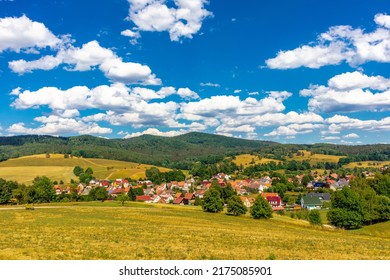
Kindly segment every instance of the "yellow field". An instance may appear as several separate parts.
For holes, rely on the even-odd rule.
[[[46,176],[54,180],[68,182],[72,179],[77,179],[73,173],[73,168],[78,165],[84,168],[91,167],[94,172],[94,176],[100,179],[112,179],[130,177],[134,179],[145,178],[145,170],[153,166],[129,162],[118,161],[114,160],[81,158],[64,158],[64,155],[56,154],[50,154],[50,158],[46,158],[46,155],[42,154],[39,155],[27,156],[8,160],[0,163],[0,178],[3,178],[7,180],[14,180],[20,183],[31,183],[36,176]],[[163,172],[169,171],[170,169],[158,167]]]
[[[339,259],[377,259],[390,260],[390,222],[375,225],[352,231],[336,230],[311,226],[305,221],[291,219],[287,216],[276,216],[269,220],[254,220],[248,216],[236,217],[220,214],[204,213],[199,207],[183,206],[157,206],[144,203],[126,203],[126,207],[120,207],[118,202],[94,202],[92,203],[68,203],[66,207],[54,204],[54,208],[37,208],[33,211],[19,210],[6,210],[0,206],[0,259],[151,259],[173,259],[177,260],[192,259],[254,259],[261,260],[273,255],[278,259],[324,259],[328,260]]]
[[[302,156],[298,156],[295,154],[294,153],[293,158],[286,158],[289,160],[294,160],[298,161],[309,160],[310,162],[310,164],[315,164],[323,162],[323,163],[328,162],[338,162],[340,158],[344,158],[346,156],[323,155],[325,154],[315,154],[311,155],[310,151],[302,150],[298,150],[302,153],[303,151],[304,155]]]
[[[248,154],[243,154],[235,156],[237,157],[232,161],[239,166],[241,164],[245,165],[243,166],[250,165],[254,160],[255,164],[259,164],[268,163],[272,161],[274,161],[276,164],[279,163],[279,160],[272,159],[266,158],[262,158],[260,159],[256,156],[255,156]]]
[[[343,166],[344,168],[348,168],[352,169],[356,167],[364,168],[371,167],[376,168],[380,168],[386,165],[390,165],[390,161],[364,161],[360,162],[352,162]]]

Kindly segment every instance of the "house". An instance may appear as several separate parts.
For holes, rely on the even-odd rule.
[[[200,189],[202,190],[198,190],[195,192],[195,196],[201,199],[204,197],[205,191],[206,190]]]
[[[273,208],[280,207],[281,205],[281,200],[280,196],[276,193],[262,193],[261,195],[266,199],[271,206]]]
[[[252,205],[248,198],[249,197],[241,196],[240,197],[240,198],[244,205],[248,208],[250,208]]]
[[[194,194],[192,193],[187,193],[184,195],[184,199],[190,200],[194,199]]]
[[[313,209],[320,209],[322,206],[322,202],[320,198],[321,197],[314,194],[316,193],[308,193],[307,195],[301,198],[301,207],[304,209],[312,210]]]
[[[322,202],[329,201],[330,201],[330,193],[311,193],[312,196],[317,196]]]
[[[63,193],[63,189],[58,185],[54,185],[54,189],[56,193],[56,195],[59,195]]]
[[[176,198],[173,202],[173,204],[178,204],[176,205],[183,204],[184,204],[184,197],[180,197]]]
[[[108,192],[114,197],[115,197],[120,194],[123,193],[124,193],[124,189],[122,188],[118,188],[114,189],[112,192]]]
[[[136,196],[136,201],[139,202],[151,202],[151,200],[152,200],[150,196],[146,195],[141,195],[143,196]]]

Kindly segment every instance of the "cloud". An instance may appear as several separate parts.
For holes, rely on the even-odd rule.
[[[328,112],[347,112],[370,111],[385,111],[390,110],[390,80],[380,76],[376,76],[370,77],[358,72],[351,73],[345,73],[331,78],[328,82],[328,86],[311,85],[309,89],[300,90],[300,96],[310,97],[308,105],[310,111],[330,113]]]
[[[34,128],[30,128],[26,127],[24,123],[16,123],[10,126],[7,130],[9,133],[18,134],[27,134],[50,135],[77,134],[108,134],[112,133],[112,128],[107,128],[101,127],[95,123],[86,123],[80,120],[69,118],[63,118],[56,116],[50,116],[48,117],[41,117],[35,118],[35,121],[42,123],[39,127]]]
[[[217,88],[221,87],[221,85],[216,83],[206,82],[208,83],[200,83],[200,86],[205,87],[213,87]]]
[[[307,134],[312,132],[317,129],[323,128],[323,125],[321,124],[303,123],[305,124],[291,124],[287,126],[281,126],[277,128],[269,133],[264,135],[265,136],[270,137],[270,136],[274,137],[285,136],[295,136],[299,134]]]
[[[293,50],[289,51],[279,51],[276,57],[271,59],[266,60],[267,66],[272,69],[291,69],[298,68],[304,66],[309,68],[313,68],[317,69],[325,65],[336,65],[341,63],[344,59],[345,55],[343,54],[343,50],[346,46],[342,43],[332,43],[327,46],[303,46]]]
[[[199,97],[197,93],[193,91],[188,88],[179,88],[177,92],[177,93],[181,98],[186,99],[198,99]]]
[[[377,14],[374,19],[375,22],[379,25],[387,28],[390,29],[390,16],[389,16],[385,14]]]
[[[124,36],[129,37],[137,39],[141,37],[141,36],[139,32],[140,31],[133,31],[129,29],[127,29],[123,31],[122,30],[121,35]]]
[[[18,18],[16,17],[6,17],[0,19],[0,53],[6,50],[18,52],[32,48],[33,49],[40,49],[48,47],[53,48],[57,47],[61,43],[61,39],[57,37],[43,24],[39,22],[33,21],[24,15]]]
[[[359,135],[358,135],[355,133],[352,133],[348,134],[342,137],[345,138],[360,138]]]
[[[249,133],[252,132],[252,134],[255,130],[255,127],[250,125],[243,125],[235,127],[230,127],[226,125],[222,125],[218,127],[217,126],[216,132],[219,133],[224,133],[241,132],[245,132]]]
[[[165,31],[169,32],[171,41],[179,41],[182,37],[191,38],[199,31],[205,18],[212,16],[211,12],[207,11],[203,6],[209,2],[206,0],[174,0],[175,7],[168,6],[166,0],[128,0],[130,6],[128,19],[132,21],[136,25],[139,30],[144,31],[160,32]]]
[[[115,126],[124,125],[130,125],[137,128],[147,126],[162,126],[176,128],[186,128],[192,130],[203,130],[207,128],[204,124],[193,122],[179,123],[175,118],[180,105],[174,101],[166,102],[156,102],[156,100],[161,100],[171,95],[177,95],[184,99],[194,98],[198,97],[196,93],[187,88],[176,89],[172,87],[164,87],[157,91],[151,89],[138,87],[132,88],[128,88],[123,84],[117,83],[109,86],[105,85],[99,86],[91,89],[85,86],[77,86],[64,90],[53,87],[44,87],[36,91],[24,90],[17,88],[12,91],[12,95],[14,99],[11,106],[19,110],[34,108],[47,107],[51,109],[53,115],[65,118],[76,117],[80,116],[80,111],[93,109],[105,111],[79,118],[84,122],[98,122],[105,121]]]
[[[250,96],[259,95],[259,92],[257,91],[253,92],[249,92],[248,95]]]
[[[337,136],[324,136],[320,138],[322,139],[320,140],[338,140],[341,138]]]
[[[48,55],[34,61],[27,61],[22,59],[9,62],[9,67],[13,72],[21,74],[27,73],[31,73],[32,71],[37,69],[42,70],[51,70],[57,67],[61,64],[61,60],[59,58],[49,55]]]
[[[390,79],[385,78],[381,76],[368,76],[360,72],[356,71],[354,72],[349,72],[342,74],[336,76],[330,79],[328,82],[329,87],[339,90],[344,90],[361,89],[370,88],[376,90],[386,90],[390,89]]]
[[[45,56],[37,60],[33,61],[18,60],[9,62],[9,66],[13,72],[21,74],[35,70],[50,70],[62,64],[66,64],[65,70],[70,71],[89,71],[95,69],[96,66],[103,72],[105,76],[113,81],[129,84],[160,85],[162,81],[156,77],[148,66],[137,63],[129,62],[123,62],[122,58],[118,57],[112,50],[100,46],[100,44],[96,41],[92,41],[85,44],[80,48],[69,45],[60,49],[56,56]]]
[[[233,93],[237,94],[242,92],[242,90],[241,89],[237,89],[233,91],[235,92]]]
[[[308,45],[304,45],[293,50],[283,51],[279,51],[276,57],[266,60],[266,65],[272,69],[292,69],[302,67],[314,68],[316,69],[326,65],[337,65],[345,61],[354,67],[370,61],[383,62],[390,62],[390,33],[389,28],[390,16],[382,14],[377,14],[374,19],[378,27],[373,32],[365,33],[364,30],[359,28],[355,29],[350,26],[336,26],[330,27],[328,31],[319,35],[315,43]]]
[[[132,31],[134,30],[127,29],[123,31],[122,30],[121,35],[124,36],[132,38],[130,41],[131,44],[134,45],[138,44],[138,39],[142,37],[141,36],[138,30]]]
[[[19,88],[13,90],[12,94],[16,97],[11,106],[20,109],[37,108],[43,106],[47,106],[53,110],[91,109],[120,110],[126,110],[133,109],[137,111],[148,101],[154,99],[162,99],[177,92],[173,87],[164,87],[157,91],[145,88],[136,87],[131,89],[120,83],[116,83],[109,86],[105,85],[99,86],[91,89],[85,86],[77,86],[64,90],[59,89],[55,87],[44,87],[35,91],[25,90],[23,91]]]
[[[184,130],[177,131],[173,131],[175,130],[163,132],[155,128],[149,128],[141,132],[127,133],[126,134],[124,137],[125,139],[130,138],[137,137],[143,135],[151,135],[168,137],[172,137],[177,136],[188,132]]]
[[[390,116],[379,120],[363,120],[352,118],[342,115],[336,115],[332,117],[325,120],[326,123],[329,124],[328,130],[331,131],[338,132],[338,133],[346,130],[371,131],[390,131]]]

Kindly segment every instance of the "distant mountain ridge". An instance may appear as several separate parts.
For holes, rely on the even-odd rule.
[[[126,139],[108,139],[86,135],[67,137],[59,137],[40,135],[28,135],[4,137],[0,137],[0,160],[10,158],[42,153],[65,153],[77,156],[112,159],[128,161],[132,161],[179,168],[188,167],[189,163],[195,160],[204,160],[215,157],[222,159],[224,156],[253,151],[263,147],[277,144],[278,143],[267,141],[255,141],[203,133],[193,132],[173,137],[167,137],[147,135]]]
[[[147,135],[126,139],[108,139],[87,135],[67,137],[59,137],[40,135],[28,135],[0,137],[0,160],[36,154],[49,153],[59,153],[90,158],[102,158],[137,162],[175,168],[188,169],[193,161],[201,161],[207,163],[214,163],[220,161],[226,156],[255,152],[280,156],[302,149],[312,150],[319,153],[342,155],[365,155],[370,154],[387,160],[390,156],[390,145],[383,144],[351,146],[327,144],[315,144],[311,145],[297,144],[282,144],[270,141],[250,140],[197,132],[191,132],[186,134],[173,137],[167,137]]]

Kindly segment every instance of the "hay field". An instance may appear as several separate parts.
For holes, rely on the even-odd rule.
[[[261,164],[268,163],[272,161],[274,161],[276,164],[279,163],[279,160],[272,159],[266,158],[262,158],[260,159],[256,156],[248,154],[240,154],[242,155],[237,155],[235,159],[233,159],[233,162],[239,166],[241,164],[245,165],[243,166],[250,165],[251,165],[251,162],[255,161],[255,164]]]
[[[145,170],[153,166],[151,165],[141,164],[129,162],[101,159],[79,158],[64,158],[64,155],[58,154],[50,154],[50,158],[46,158],[46,154],[38,154],[40,155],[27,156],[8,160],[0,163],[0,178],[3,178],[7,180],[14,180],[20,183],[31,183],[36,176],[46,176],[54,180],[68,182],[72,179],[77,180],[73,173],[73,168],[78,165],[84,168],[91,167],[94,172],[94,176],[100,179],[112,179],[130,177],[135,179],[144,178],[145,176]],[[170,171],[167,168],[157,167],[163,172]]]
[[[348,168],[352,169],[356,167],[359,168],[366,168],[370,167],[379,169],[380,168],[386,165],[390,165],[390,161],[362,161],[360,162],[352,162],[343,166],[344,168]]]
[[[217,214],[205,213],[198,207],[178,206],[156,206],[143,203],[126,203],[126,207],[120,207],[117,202],[74,203],[67,207],[61,206],[53,206],[59,208],[37,208],[33,211],[19,210],[0,210],[0,259],[140,259],[144,260],[159,259],[265,259],[273,254],[278,259],[324,259],[329,260],[338,259],[390,259],[390,222],[352,231],[335,230],[312,227],[305,221],[295,220],[285,216],[276,216],[269,220],[254,220],[248,216],[238,217],[228,216],[222,213]]]
[[[344,158],[345,156],[326,155],[322,154],[315,154],[311,155],[310,151],[304,150],[300,150],[298,151],[305,154],[302,156],[297,156],[295,153],[291,159],[289,158],[285,158],[288,160],[294,160],[298,161],[309,160],[311,165],[312,164],[322,163],[329,162],[338,162],[340,158]]]

